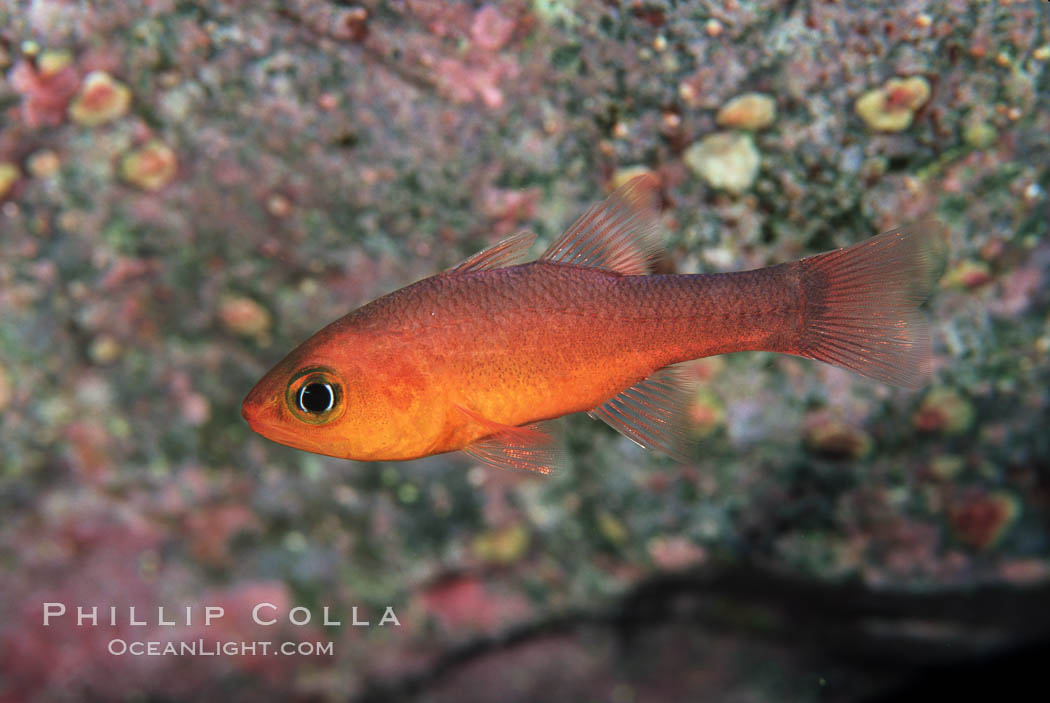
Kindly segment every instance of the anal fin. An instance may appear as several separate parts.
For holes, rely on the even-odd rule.
[[[506,425],[492,421],[464,407],[457,405],[458,409],[473,420],[491,430],[491,434],[471,443],[463,451],[486,465],[506,470],[527,471],[548,475],[553,473],[564,464],[564,454],[556,444],[549,423],[536,423],[519,426]]]
[[[645,448],[658,450],[680,461],[689,461],[686,452],[689,440],[686,428],[690,381],[681,366],[668,366],[657,371],[642,381],[625,390],[604,404],[588,412],[591,417],[600,419],[636,443]]]

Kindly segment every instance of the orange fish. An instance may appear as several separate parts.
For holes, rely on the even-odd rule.
[[[253,430],[274,441],[311,452],[359,460],[406,460],[460,449],[489,465],[548,473],[559,464],[558,452],[543,421],[582,410],[602,420],[641,445],[681,457],[686,434],[687,382],[676,363],[728,352],[763,350],[791,354],[831,363],[884,382],[914,388],[924,384],[930,352],[928,328],[917,306],[927,297],[943,261],[946,241],[943,227],[933,221],[889,232],[854,245],[797,261],[749,271],[706,275],[650,275],[659,246],[657,182],[653,176],[640,176],[585,213],[536,262],[517,264],[536,238],[525,231],[476,254],[455,267],[384,296],[331,323],[300,345],[263,377],[244,400],[242,412]]]

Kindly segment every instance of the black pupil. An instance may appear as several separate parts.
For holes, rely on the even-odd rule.
[[[323,383],[314,382],[306,385],[300,390],[299,399],[299,404],[303,411],[315,414],[323,413],[331,409],[334,401],[333,392],[330,385]]]

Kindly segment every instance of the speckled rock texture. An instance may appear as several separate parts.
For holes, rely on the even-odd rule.
[[[0,665],[0,700],[587,700],[855,701],[891,695],[922,665],[954,665],[978,674],[987,656],[1050,634],[1050,238],[1050,4],[1034,0],[629,2],[524,0],[496,3],[429,1],[218,0],[90,3],[0,0]],[[641,450],[603,425],[578,415],[560,422],[571,466],[550,478],[486,470],[458,453],[405,463],[357,464],[294,451],[254,436],[239,415],[240,400],[263,373],[316,329],[371,299],[439,270],[524,227],[548,242],[615,184],[644,171],[661,179],[668,272],[728,271],[765,266],[848,244],[930,215],[951,230],[949,266],[930,303],[935,368],[928,388],[906,392],[798,358],[756,353],[704,359],[689,367],[700,383],[689,409],[696,450],[685,465]],[[111,654],[112,641],[332,643],[332,653],[289,656],[139,656]],[[735,150],[705,150],[702,170],[689,159],[714,135],[746,152],[746,178]],[[76,626],[76,606],[99,606],[99,626]],[[43,627],[46,602],[66,604],[69,614]],[[251,621],[257,603],[272,603],[275,625]],[[224,607],[226,616],[204,626],[204,607]],[[313,614],[309,625],[288,620],[297,605]],[[401,625],[378,623],[390,605]]]

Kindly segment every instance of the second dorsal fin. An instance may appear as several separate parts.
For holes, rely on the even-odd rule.
[[[652,261],[660,248],[659,235],[658,179],[650,173],[632,179],[601,202],[591,207],[551,245],[540,259],[546,261],[607,269],[627,275],[640,275],[650,272]]]

